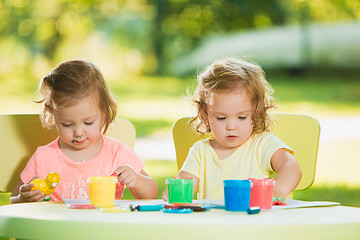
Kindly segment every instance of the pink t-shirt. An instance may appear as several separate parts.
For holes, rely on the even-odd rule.
[[[45,146],[38,147],[36,151],[30,159],[20,176],[23,182],[27,183],[35,176],[42,178],[46,178],[47,174],[52,171],[58,173],[61,177],[61,181],[51,196],[51,201],[62,201],[66,198],[85,199],[89,199],[89,187],[87,182],[88,176],[109,176],[120,166],[125,164],[131,166],[136,172],[140,172],[143,168],[145,164],[135,153],[131,148],[124,143],[102,135],[103,145],[101,151],[91,160],[84,162],[75,162],[66,156],[59,147],[59,136],[57,139]],[[116,187],[116,199],[121,199],[125,187],[123,183],[118,183]]]

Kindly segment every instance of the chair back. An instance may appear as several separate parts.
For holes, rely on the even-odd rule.
[[[32,155],[38,147],[48,144],[57,138],[59,133],[54,129],[51,130],[43,128],[38,114],[14,114],[12,115],[0,115],[0,150],[1,154],[0,161],[0,191],[5,192],[12,192],[19,182],[21,172]],[[107,136],[108,136],[128,144],[132,149],[134,145],[136,134],[133,124],[129,120],[117,118],[113,125],[110,126],[107,132]]]
[[[313,183],[315,178],[316,166],[320,133],[320,124],[316,119],[308,115],[300,114],[291,114],[278,113],[270,115],[274,121],[271,132],[278,137],[294,150],[295,154],[294,155],[298,162],[302,171],[302,178],[295,190],[303,190],[309,188]],[[180,170],[186,158],[190,148],[194,143],[203,137],[190,128],[189,123],[192,117],[185,117],[176,121],[173,126],[172,131],[175,148],[178,170]]]

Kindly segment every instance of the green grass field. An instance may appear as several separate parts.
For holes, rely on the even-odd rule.
[[[195,85],[194,78],[188,77],[183,79],[164,77],[130,77],[119,80],[111,79],[107,81],[116,98],[119,108],[118,116],[128,119],[134,123],[137,133],[137,137],[147,137],[158,134],[169,134],[174,121],[178,118],[195,113],[187,96],[187,89],[192,92]],[[290,75],[283,73],[268,73],[267,77],[275,90],[274,96],[278,99],[279,111],[285,112],[310,114],[317,118],[335,118],[360,115],[360,81],[358,81],[358,73],[328,72],[308,73],[301,75]],[[360,158],[357,150],[360,145],[360,140],[324,144],[320,145],[316,178],[313,186],[307,190],[293,193],[294,199],[311,200],[321,200],[336,201],[346,205],[360,207],[360,177],[356,170],[360,168]],[[41,107],[31,102],[38,84],[38,79],[26,76],[0,76],[0,114],[17,113],[31,113],[38,112]],[[146,171],[159,183],[159,198],[165,187],[165,179],[177,174],[176,163],[173,161],[160,161],[156,159],[152,161],[146,161]],[[126,190],[124,197],[131,198],[131,194]]]

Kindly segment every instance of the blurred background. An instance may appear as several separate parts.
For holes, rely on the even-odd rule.
[[[318,119],[322,127],[315,184],[311,188],[294,194],[296,199],[337,201],[346,205],[360,206],[360,158],[357,149],[360,145],[360,0],[182,0],[51,0],[0,0],[0,114],[23,113],[37,113],[41,108],[31,100],[36,98],[36,90],[40,80],[60,62],[71,59],[82,59],[89,60],[98,65],[118,102],[119,110],[118,116],[133,121],[137,131],[135,150],[146,163],[145,170],[158,181],[161,192],[165,186],[164,179],[177,174],[175,155],[171,135],[171,126],[177,118],[195,114],[187,93],[192,93],[196,84],[196,74],[215,59],[226,57],[241,57],[261,65],[274,89],[280,112],[309,114]],[[131,197],[128,191],[124,197]]]

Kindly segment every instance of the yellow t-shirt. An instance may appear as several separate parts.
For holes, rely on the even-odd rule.
[[[283,148],[293,154],[293,150],[276,136],[270,133],[265,133],[253,136],[236,150],[227,158],[220,160],[209,142],[210,138],[200,140],[193,145],[190,149],[186,160],[180,171],[185,171],[194,175],[199,178],[198,199],[224,199],[223,186],[223,180],[230,179],[265,178],[269,177],[274,171],[271,166],[270,161],[273,154],[279,149]]]

